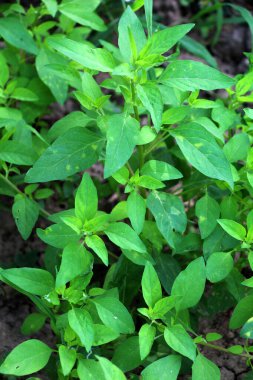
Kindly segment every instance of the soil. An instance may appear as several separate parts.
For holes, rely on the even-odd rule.
[[[44,246],[33,234],[28,241],[23,241],[17,230],[10,213],[0,210],[0,217],[3,222],[0,227],[0,266],[32,266],[40,263],[43,255]],[[27,339],[20,333],[20,328],[26,316],[36,310],[30,301],[7,286],[0,285],[0,338],[1,344],[0,357],[6,354],[18,344]],[[249,51],[250,37],[248,27],[244,24],[238,25],[226,25],[223,29],[218,43],[213,47],[207,42],[208,47],[217,60],[219,68],[224,72],[233,75],[243,72],[247,69],[247,61],[242,52]],[[182,7],[178,0],[154,0],[154,11],[160,21],[169,26],[181,22],[186,22],[198,9],[199,1],[191,1],[190,7]],[[202,353],[218,365],[221,370],[221,380],[242,380],[248,369],[244,360],[239,357],[217,351],[203,348]],[[225,347],[241,343],[238,332],[228,331],[229,313],[224,313],[219,315],[212,321],[206,319],[200,322],[200,330],[202,334],[213,331],[218,332],[225,337],[217,343]],[[46,118],[50,125],[64,115],[73,110],[73,102],[69,101],[64,107],[57,105],[52,108],[52,113]],[[43,329],[32,337],[40,339],[53,347],[54,339],[49,326],[45,325]],[[253,12],[253,1],[241,1],[230,1],[237,5],[241,5]],[[8,207],[10,204],[6,197],[1,197],[2,205]],[[194,32],[190,35],[200,41],[203,41],[198,33]]]

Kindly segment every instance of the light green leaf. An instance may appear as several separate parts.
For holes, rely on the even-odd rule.
[[[70,326],[77,335],[79,338],[82,344],[85,348],[87,352],[89,352],[93,343],[94,339],[94,334],[93,323],[90,314],[84,309],[78,308],[80,309],[74,308],[68,312],[68,319]]]
[[[25,376],[39,371],[46,366],[52,352],[52,351],[47,345],[40,341],[36,339],[31,339],[20,344],[14,348],[6,358],[0,367],[0,372],[1,374],[17,376]]]
[[[162,318],[165,314],[173,308],[175,307],[176,303],[177,297],[169,296],[171,297],[165,297],[161,299],[156,302],[151,313],[152,317],[158,319]]]
[[[240,332],[240,336],[245,339],[253,339],[253,318],[250,318],[243,326]]]
[[[103,345],[112,341],[116,340],[119,336],[120,334],[111,328],[107,326],[100,324],[95,324],[93,325],[94,331],[94,339],[93,346],[98,346]]]
[[[247,158],[247,154],[250,147],[250,141],[248,135],[245,133],[238,133],[240,134],[235,134],[225,145],[223,149],[224,152],[229,162],[235,162],[240,160],[244,160]]]
[[[68,282],[72,280],[80,275],[83,275],[91,271],[92,263],[92,256],[84,247],[80,242],[71,242],[63,250],[61,263],[59,271],[56,277],[56,288],[59,288],[63,286]]]
[[[142,378],[142,380],[152,380],[156,379],[163,380],[168,380],[168,373],[170,377],[169,380],[177,380],[179,372],[181,365],[181,360],[180,356],[172,355],[170,355],[163,358],[159,359],[155,361],[149,365],[141,372]]]
[[[20,233],[24,240],[28,239],[37,220],[39,216],[39,206],[32,200],[18,193],[15,198],[12,208],[12,212],[15,222]]]
[[[55,17],[55,15],[57,11],[57,1],[55,0],[42,0],[42,1],[45,5],[47,9],[52,17]]]
[[[142,196],[140,195],[135,191],[134,191],[128,196],[127,201],[127,208],[128,216],[130,220],[133,227],[137,234],[140,234],[142,231],[145,219],[146,209],[146,203]]]
[[[56,36],[48,38],[48,44],[56,50],[70,59],[92,70],[97,70],[103,72],[111,72],[115,68],[116,64],[114,59],[112,55],[106,50],[102,48],[92,48],[86,44],[75,41],[62,36]]]
[[[142,291],[143,297],[146,303],[149,307],[153,308],[157,301],[159,301],[162,297],[162,290],[160,282],[157,274],[153,266],[148,261],[143,272],[142,280],[141,285],[142,283]]]
[[[60,137],[48,148],[44,152],[31,169],[27,173],[25,178],[27,183],[44,182],[55,180],[62,180],[78,172],[80,172],[88,168],[96,162],[98,158],[98,152],[103,138],[99,135],[82,128],[77,127],[70,130]]]
[[[18,88],[15,88],[10,97],[17,100],[29,102],[37,102],[39,99],[37,95],[32,91],[26,88],[20,87],[16,87]]]
[[[126,378],[122,371],[112,363],[112,362],[105,358],[97,356],[97,360],[98,359],[104,375],[105,380],[126,380]]]
[[[124,223],[120,222],[116,223],[113,223],[108,226],[104,232],[112,242],[118,246],[123,249],[132,250],[134,250],[141,253],[145,253],[146,252],[146,248],[145,246],[135,231],[128,225]]]
[[[4,281],[5,279],[21,289],[22,290],[31,294],[42,296],[46,295],[51,292],[54,288],[54,278],[50,273],[45,270],[36,268],[28,268],[13,268],[0,271]]]
[[[108,265],[108,252],[105,244],[101,238],[99,236],[95,235],[90,235],[92,236],[86,236],[85,241],[88,247],[92,249],[102,261],[105,265]]]
[[[90,220],[95,217],[98,207],[98,200],[97,191],[95,186],[89,174],[85,173],[83,175],[81,183],[78,188],[76,193],[75,200],[75,214],[83,223]]]
[[[139,339],[140,355],[142,360],[146,358],[149,354],[151,350],[155,337],[156,333],[156,329],[154,326],[147,324],[143,324],[139,332]]]
[[[44,230],[40,229],[37,229],[37,234],[39,238],[47,244],[48,244],[56,248],[64,248],[71,242],[76,242],[80,239],[80,235],[74,230],[68,226],[62,223],[63,224],[55,224],[50,226]]]
[[[206,268],[206,275],[207,279],[213,283],[215,283],[221,281],[227,277],[233,268],[234,262],[230,252],[216,252],[211,254],[207,261]]]
[[[158,132],[160,129],[162,124],[163,104],[163,100],[159,88],[156,83],[150,82],[148,82],[142,85],[137,85],[137,94],[142,103],[148,112],[150,113],[152,121],[154,125],[155,130]]]
[[[100,365],[97,361],[90,359],[79,359],[78,362],[77,372],[80,379],[81,380],[88,380],[86,379],[93,380],[105,380],[105,377],[102,369]]]
[[[165,70],[158,81],[169,86],[177,88],[183,91],[192,91],[201,89],[204,90],[209,91],[217,89],[229,88],[234,85],[234,80],[219,71],[200,62],[188,60],[181,60],[177,61],[173,61]]]
[[[212,135],[205,130],[197,123],[190,123],[183,126],[181,126],[171,131],[172,136],[174,136],[179,146],[187,161],[203,174],[209,177],[225,181],[233,188],[233,180],[230,165],[221,149],[216,142]]]
[[[196,202],[196,206],[195,211],[198,218],[198,222],[201,236],[202,239],[205,239],[207,237],[212,233],[215,228],[217,224],[217,219],[219,218],[220,214],[220,209],[219,205],[215,199],[214,199],[206,193],[203,197]]]
[[[194,361],[196,356],[196,346],[189,334],[186,331],[181,325],[173,325],[173,326],[166,328],[164,332],[164,337],[166,342],[174,351],[178,352],[182,355],[187,357],[191,360]]]
[[[180,41],[180,45],[186,50],[191,53],[195,56],[202,58],[211,66],[215,68],[217,68],[217,63],[214,57],[213,57],[205,46],[194,39],[188,36],[184,36],[182,40]]]
[[[76,361],[77,354],[75,350],[62,345],[60,345],[59,350],[59,354],[62,371],[64,376],[68,376],[71,371]]]
[[[4,141],[0,142],[0,160],[16,165],[23,165],[28,166],[33,165],[36,159],[36,156],[31,146],[19,141],[7,140],[9,141]]]
[[[144,2],[145,14],[147,26],[148,32],[149,37],[151,37],[152,33],[152,25],[153,17],[152,13],[153,9],[153,0],[145,0]]]
[[[111,328],[119,333],[125,334],[129,334],[133,333],[135,329],[133,321],[131,316],[128,311],[125,307],[117,298],[109,297],[98,297],[92,300],[95,305],[99,316],[102,321],[106,326]]]
[[[38,51],[37,47],[31,35],[25,27],[21,22],[18,17],[9,16],[7,17],[2,17],[0,21],[0,34],[5,41],[16,48],[24,50],[29,53],[36,55]]]
[[[155,160],[148,160],[143,166],[141,170],[141,174],[144,175],[148,175],[153,177],[161,181],[165,181],[177,179],[182,178],[183,176],[176,168],[166,162]]]
[[[21,333],[24,335],[29,335],[33,334],[38,331],[44,326],[46,318],[46,316],[42,314],[38,313],[30,313],[25,319],[21,327]]]
[[[119,114],[108,117],[107,141],[104,173],[104,177],[107,178],[113,174],[123,166],[128,160],[131,156],[133,152],[138,139],[139,131],[139,123],[134,119],[132,117],[125,114]]]
[[[236,306],[234,310],[230,319],[229,326],[229,328],[233,329],[237,329],[244,325],[247,321],[248,319],[252,317],[253,313],[253,296],[249,295],[240,300],[238,304]]]
[[[242,241],[245,239],[246,235],[246,230],[242,225],[238,223],[233,220],[223,219],[219,219],[218,222],[223,229],[231,236],[235,239]]]
[[[199,353],[193,364],[192,369],[192,380],[220,380],[221,376],[219,368],[212,362]]]
[[[185,270],[181,271],[175,280],[173,284],[171,294],[174,296],[178,296],[179,298],[176,305],[177,310],[181,310],[189,308],[195,306],[199,301],[203,294],[205,286],[206,277],[206,273],[204,261],[203,257],[199,257],[191,262],[186,268]]]
[[[185,232],[187,222],[186,215],[184,210],[184,206],[179,198],[173,195],[166,193],[153,191],[148,197],[147,202],[147,206],[155,218],[157,226],[160,231],[169,244],[174,248],[174,237],[173,232],[174,230],[181,233]]]

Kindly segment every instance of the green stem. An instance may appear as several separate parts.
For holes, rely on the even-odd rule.
[[[135,119],[139,122],[140,122],[140,116],[139,118],[138,108],[136,105],[136,94],[135,90],[134,83],[135,82],[131,81],[131,90],[133,106],[134,114]],[[140,145],[138,146],[139,162],[139,168],[141,171],[141,169],[144,164],[144,149],[142,145]]]
[[[6,177],[2,174],[0,174],[0,178],[11,188],[18,194],[20,194],[26,196],[23,192]],[[40,212],[43,217],[48,218],[50,215],[50,213],[48,212],[40,206],[38,204]]]
[[[236,353],[232,352],[225,348],[220,346],[208,343],[202,342],[196,344],[200,345],[216,350],[230,354],[238,356],[244,357],[251,360],[253,359],[253,356],[249,354],[245,353]]]

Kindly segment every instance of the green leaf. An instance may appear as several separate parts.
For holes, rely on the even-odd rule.
[[[104,173],[104,177],[107,178],[113,174],[117,171],[128,161],[132,154],[136,145],[139,134],[139,125],[138,121],[129,116],[125,114],[119,114],[108,117],[107,141]]]
[[[70,242],[64,249],[62,255],[61,265],[56,277],[56,288],[59,288],[63,286],[68,282],[72,280],[80,275],[83,275],[91,271],[92,263],[92,258],[90,254],[84,247],[80,242]]]
[[[240,300],[238,304],[236,306],[234,310],[230,319],[229,326],[229,328],[233,329],[237,329],[244,325],[247,321],[248,319],[252,317],[253,313],[253,296],[249,295]]]
[[[96,356],[98,358],[101,368],[102,368],[105,380],[126,380],[126,378],[122,371],[112,363],[112,362],[105,358]]]
[[[119,48],[122,56],[127,62],[130,62],[133,54],[132,47],[131,34],[137,49],[137,55],[146,43],[146,38],[141,22],[129,6],[127,8],[121,17],[119,22],[118,29],[119,36],[118,41]]]
[[[40,229],[37,229],[37,234],[39,238],[47,244],[48,244],[56,248],[64,248],[71,242],[76,242],[80,239],[80,235],[74,230],[68,226],[62,223],[63,224],[56,224],[52,225],[44,230]]]
[[[94,339],[94,334],[93,323],[90,314],[86,310],[82,308],[76,309],[78,308],[74,308],[68,312],[68,319],[70,326],[77,335],[79,338],[82,344],[85,348],[87,352],[89,352],[93,343]]]
[[[98,152],[102,139],[100,135],[94,133],[84,129],[85,128],[73,128],[60,137],[48,148],[44,152],[31,169],[27,173],[25,178],[27,183],[44,182],[55,180],[62,180],[76,173],[84,170],[88,168],[96,162],[98,158]]]
[[[153,0],[146,0],[144,1],[145,13],[146,20],[148,32],[149,37],[151,37],[152,33],[152,25],[153,17],[152,13],[153,9]]]
[[[250,147],[250,141],[248,135],[245,133],[241,133],[234,135],[225,145],[223,149],[223,150],[229,162],[236,162],[240,160],[244,160],[247,158],[247,154]]]
[[[18,88],[15,88],[10,97],[17,100],[29,102],[37,102],[39,99],[37,95],[32,91],[26,88],[20,87],[16,87]]]
[[[0,21],[0,34],[5,41],[16,48],[24,50],[29,53],[36,55],[38,51],[37,47],[31,35],[25,27],[18,18],[11,16],[6,17],[2,17]]]
[[[191,360],[194,361],[196,356],[196,346],[189,334],[186,331],[181,325],[174,325],[166,328],[164,332],[164,337],[166,342],[174,351],[178,352],[182,355],[187,357]]]
[[[244,7],[239,6],[235,4],[226,3],[226,5],[231,7],[235,9],[235,10],[239,12],[246,22],[247,22],[250,29],[251,35],[251,41],[252,51],[253,49],[253,17],[249,10]]]
[[[171,131],[171,135],[175,137],[178,145],[186,159],[192,166],[208,177],[226,181],[233,188],[233,180],[230,165],[221,149],[216,142],[212,135],[196,123],[190,123],[183,126],[181,126]]]
[[[194,26],[194,24],[186,24],[184,25],[179,25],[172,27],[164,29],[153,34],[153,35],[147,42],[140,54],[140,57],[144,57],[147,55],[159,54],[163,54],[169,50],[189,32]]]
[[[95,186],[89,174],[85,173],[82,178],[81,184],[79,186],[76,193],[75,200],[75,214],[83,223],[90,220],[95,217],[98,207],[98,200],[97,191]]]
[[[149,354],[151,350],[155,337],[156,333],[156,329],[154,326],[147,324],[143,324],[139,332],[139,339],[140,355],[142,360],[146,358]]]
[[[118,338],[120,334],[115,331],[111,328],[107,326],[100,324],[95,324],[93,325],[94,331],[94,339],[93,346],[98,346],[103,345],[117,339]]]
[[[47,9],[52,17],[55,17],[55,15],[57,11],[57,1],[55,0],[42,0],[42,1],[45,5]]]
[[[16,165],[23,165],[28,166],[33,165],[36,159],[36,156],[31,146],[19,141],[7,140],[9,141],[1,141],[0,144],[0,160]]]
[[[196,202],[196,206],[195,211],[198,218],[198,222],[201,236],[202,239],[204,239],[210,235],[214,230],[217,224],[217,219],[219,218],[220,214],[220,209],[219,205],[216,200],[211,197],[210,197],[207,192],[203,197]]]
[[[36,58],[36,67],[38,74],[40,78],[49,88],[58,103],[63,104],[67,97],[68,83],[67,85],[66,81],[55,75],[53,70],[51,69],[49,65],[60,65],[67,66],[68,62],[65,58],[45,48],[42,48]]]
[[[177,297],[169,296],[171,297],[165,297],[157,301],[153,308],[152,312],[150,313],[152,316],[152,318],[158,319],[162,318],[165,314],[173,308],[175,307],[176,303]]]
[[[217,63],[215,59],[210,53],[206,47],[194,39],[188,36],[184,36],[182,40],[180,41],[180,45],[186,50],[191,53],[195,56],[202,58],[211,66],[215,68],[217,68]]]
[[[172,87],[184,91],[204,90],[209,91],[217,89],[229,88],[234,85],[234,80],[219,71],[200,62],[188,60],[181,60],[170,63],[161,76],[159,80],[162,83]]]
[[[140,195],[135,191],[134,191],[128,196],[127,201],[127,208],[128,216],[130,220],[133,227],[137,234],[139,234],[142,232],[145,219],[146,209],[146,203],[142,196]]]
[[[206,273],[204,260],[201,256],[191,262],[186,268],[186,269],[180,272],[180,273],[174,281],[171,293],[174,296],[180,297],[178,301],[176,306],[177,310],[181,310],[189,308],[195,306],[199,301],[203,294],[205,286],[206,277]]]
[[[139,367],[142,361],[140,355],[139,339],[138,336],[133,336],[125,340],[116,347],[112,358],[112,363],[119,367],[123,372],[127,372]]]
[[[155,218],[157,226],[160,231],[171,247],[174,247],[174,236],[173,232],[174,230],[181,233],[185,232],[187,221],[186,216],[183,204],[180,199],[176,196],[166,193],[153,191],[148,197],[147,202],[147,206]]]
[[[1,270],[1,275],[5,281],[5,279],[21,289],[22,290],[31,294],[42,296],[46,295],[51,292],[54,288],[54,279],[51,273],[47,272],[46,270],[34,268],[10,268],[12,269]]]
[[[99,236],[95,235],[90,235],[92,236],[86,236],[85,241],[88,247],[92,249],[102,261],[105,265],[108,265],[108,252],[105,244],[101,238]]]
[[[157,132],[160,130],[162,124],[163,104],[163,100],[159,88],[156,83],[150,82],[148,82],[142,85],[137,85],[137,94],[143,105],[150,114],[154,127]]]
[[[231,236],[235,239],[242,241],[245,239],[246,235],[246,229],[240,224],[232,220],[224,219],[219,219],[218,222],[223,229],[225,231]]]
[[[92,48],[86,44],[75,41],[62,36],[55,36],[48,38],[48,44],[53,48],[70,59],[82,65],[83,66],[92,70],[97,70],[103,72],[112,72],[116,65],[115,61],[111,53],[106,50],[102,48]]]
[[[149,365],[141,372],[142,378],[142,380],[152,380],[156,379],[163,380],[168,380],[168,373],[170,377],[169,380],[177,380],[179,372],[181,365],[181,360],[180,356],[172,355],[170,355],[163,358],[159,359],[155,361]]]
[[[145,175],[144,175],[142,176],[141,176],[137,179],[136,184],[137,185],[140,187],[143,187],[148,189],[153,190],[159,189],[165,187],[165,185],[160,181],[153,177]]]
[[[146,252],[146,248],[145,246],[135,231],[128,225],[124,223],[120,222],[116,223],[113,223],[108,226],[104,232],[112,242],[118,246],[123,249],[130,250],[134,250],[141,253],[145,253]]]
[[[128,311],[125,307],[117,298],[109,297],[98,297],[92,300],[95,305],[99,316],[102,321],[106,326],[111,328],[119,333],[125,334],[129,334],[133,333],[135,329],[133,321],[131,316]]]
[[[40,341],[35,339],[31,339],[20,344],[14,348],[6,358],[0,367],[0,372],[1,374],[17,376],[25,376],[39,371],[46,366],[52,352],[52,351],[47,345]]]
[[[206,336],[206,340],[207,342],[211,342],[219,340],[222,338],[222,335],[217,333],[208,333]]]
[[[72,349],[62,345],[60,345],[59,350],[59,354],[62,371],[64,376],[65,376],[69,375],[76,361],[77,355],[75,349]]]
[[[142,280],[141,285],[142,283],[142,291],[143,297],[146,303],[149,307],[153,308],[157,301],[159,301],[162,297],[162,290],[158,276],[153,266],[148,261],[143,272]]]
[[[83,4],[82,0],[73,0],[71,1],[67,0],[63,0],[59,7],[59,11],[65,16],[79,24],[90,28],[99,31],[104,31],[106,28],[104,23],[102,19],[93,11],[98,4],[98,2],[90,1],[90,5],[88,2],[87,6]],[[93,8],[92,3],[96,3]]]
[[[253,339],[253,318],[250,318],[243,326],[240,332],[240,336],[245,339]]]
[[[12,212],[15,222],[20,233],[23,239],[26,240],[28,239],[37,220],[39,216],[39,206],[32,200],[18,193],[15,198],[12,208]]]
[[[38,313],[30,313],[25,319],[21,327],[21,333],[24,335],[29,335],[33,334],[41,329],[44,325],[46,318],[46,316],[42,314]]]
[[[213,283],[215,283],[221,281],[227,277],[233,268],[234,262],[230,252],[216,252],[211,254],[207,261],[206,268],[206,275],[207,279]]]
[[[0,80],[0,86],[3,87],[4,87],[7,82],[9,78],[9,68],[6,62],[6,60],[3,54],[0,54],[0,63],[1,67]]]
[[[201,380],[205,379],[206,380],[220,380],[221,376],[219,368],[212,362],[199,353],[198,355],[192,366],[192,380]]]
[[[105,376],[104,375],[103,370],[99,363],[94,360],[88,359],[79,359],[78,362],[77,372],[80,379],[81,380],[88,380],[86,379],[93,380],[105,380]]]
[[[172,180],[182,178],[183,176],[176,168],[169,164],[165,162],[156,160],[148,160],[143,166],[141,170],[141,174],[144,175],[148,175],[153,177],[157,179],[157,180],[164,181]]]
[[[156,266],[156,270],[163,287],[169,295],[171,292],[172,286],[181,269],[177,261],[169,254],[165,254],[161,253],[155,257]]]

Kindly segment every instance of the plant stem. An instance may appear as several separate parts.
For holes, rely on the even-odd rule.
[[[250,354],[246,354],[242,353],[241,354],[232,352],[225,348],[220,346],[208,343],[202,342],[196,344],[200,345],[216,350],[230,354],[247,358],[252,360],[253,358]]]
[[[0,178],[11,188],[18,194],[24,195],[26,198],[26,194],[25,194],[15,185],[6,177],[2,174],[0,174]],[[43,217],[48,218],[50,215],[50,213],[48,212],[40,206],[38,205],[40,212]]]

